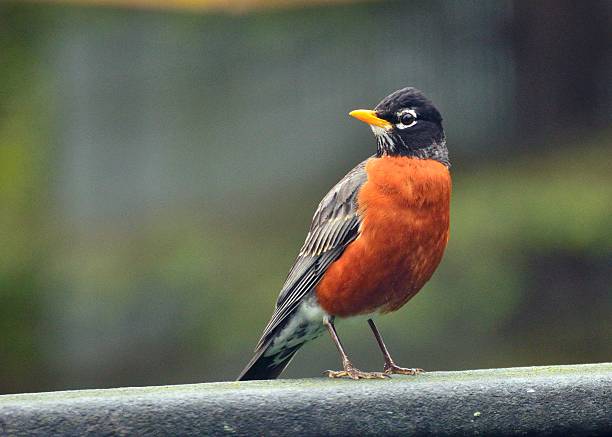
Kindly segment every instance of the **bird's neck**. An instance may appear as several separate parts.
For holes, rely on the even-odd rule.
[[[451,167],[448,150],[445,138],[435,139],[428,140],[429,145],[424,146],[420,144],[406,144],[401,137],[396,137],[388,135],[377,135],[377,157],[388,156],[395,156],[410,157],[420,159],[429,159],[437,161],[449,168]]]

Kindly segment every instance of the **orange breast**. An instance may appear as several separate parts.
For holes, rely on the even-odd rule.
[[[366,165],[368,178],[358,196],[358,208],[363,220],[359,237],[348,246],[342,256],[330,266],[315,290],[320,304],[330,314],[342,317],[371,313],[376,311],[387,312],[398,309],[417,293],[430,278],[441,260],[448,239],[451,180],[449,170],[438,161],[399,157],[383,157],[370,159]]]

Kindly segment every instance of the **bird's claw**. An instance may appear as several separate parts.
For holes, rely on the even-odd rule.
[[[360,379],[385,379],[390,377],[389,374],[382,372],[365,372],[355,368],[351,366],[345,366],[345,370],[337,371],[328,370],[324,373],[330,378],[339,378],[348,377],[355,380]]]
[[[405,368],[398,366],[394,364],[385,365],[384,370],[384,374],[389,375],[393,374],[412,375],[416,375],[424,372],[424,370],[419,368]]]

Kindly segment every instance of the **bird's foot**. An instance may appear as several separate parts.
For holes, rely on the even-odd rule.
[[[384,374],[388,375],[395,374],[410,375],[414,375],[419,374],[424,372],[424,370],[419,368],[405,368],[398,366],[393,363],[385,364],[384,369]]]
[[[330,378],[339,378],[348,377],[355,380],[360,379],[384,379],[389,378],[389,375],[383,372],[365,372],[355,368],[350,362],[344,364],[344,370],[340,371],[336,371],[328,370],[324,373]]]

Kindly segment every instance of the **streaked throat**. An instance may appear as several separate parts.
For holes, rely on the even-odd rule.
[[[370,125],[373,132],[377,142],[377,155],[380,156],[398,153],[398,148],[396,142],[396,140],[389,131],[381,127]]]

